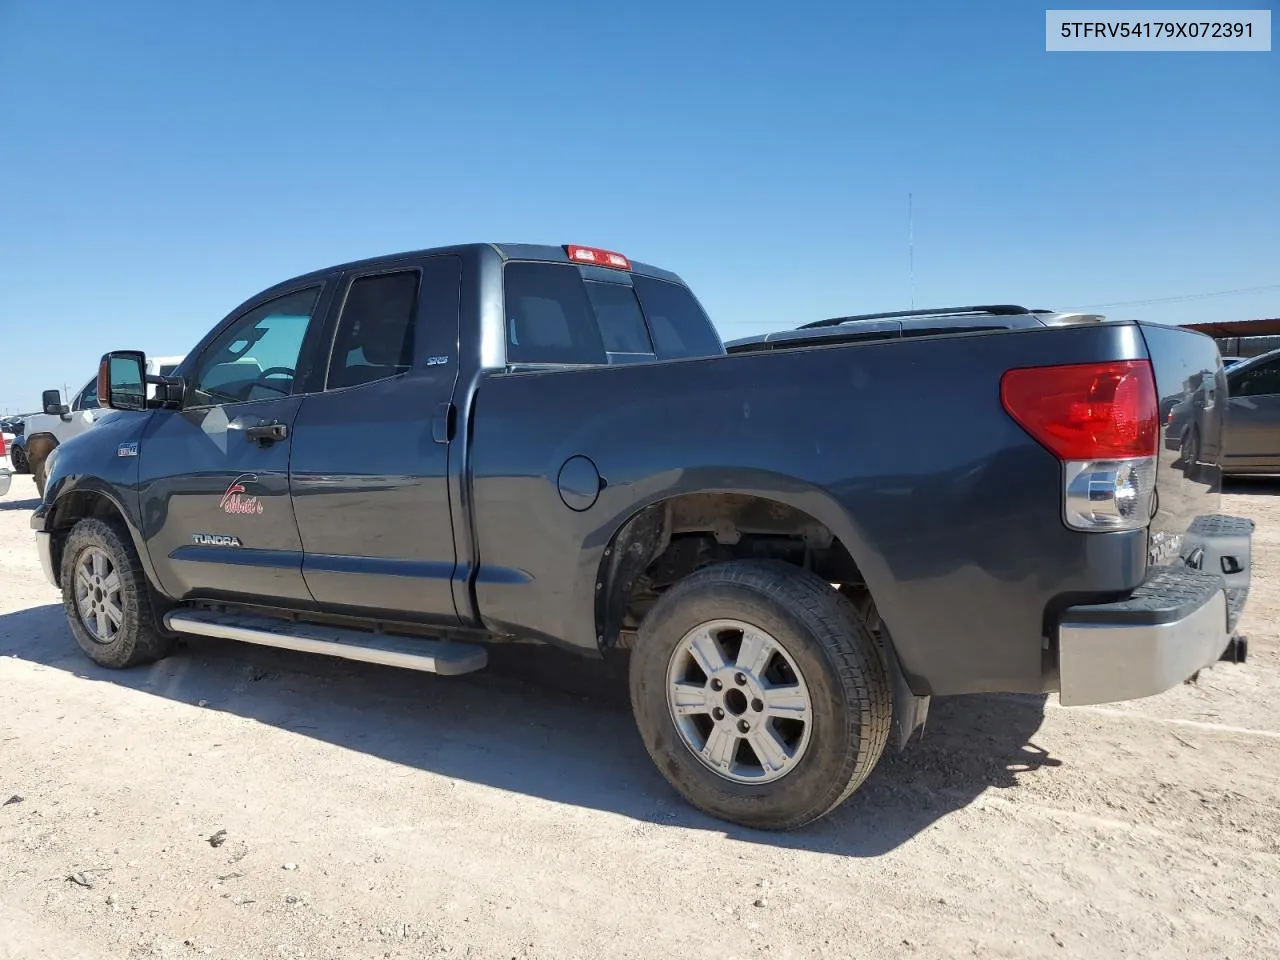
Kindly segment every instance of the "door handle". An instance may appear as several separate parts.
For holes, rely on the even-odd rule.
[[[261,423],[245,428],[245,437],[251,441],[257,441],[260,445],[265,446],[284,439],[288,436],[288,428],[286,424],[276,421],[277,422]]]
[[[450,402],[445,402],[437,405],[435,415],[432,421],[432,431],[434,443],[447,444],[452,440],[456,426],[456,407]]]

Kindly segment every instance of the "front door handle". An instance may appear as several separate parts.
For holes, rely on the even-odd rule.
[[[284,439],[288,436],[288,428],[286,424],[277,421],[273,422],[261,423],[245,428],[245,437],[251,441],[257,441],[260,445],[265,446]]]

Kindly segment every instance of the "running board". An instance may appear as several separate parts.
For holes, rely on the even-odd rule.
[[[483,645],[387,634],[241,614],[223,614],[200,610],[181,609],[169,612],[164,618],[165,626],[173,632],[239,641],[302,652],[319,654],[451,676],[480,670],[487,665],[487,650]]]

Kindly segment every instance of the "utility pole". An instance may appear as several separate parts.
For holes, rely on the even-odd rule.
[[[910,308],[914,310],[914,251],[913,228],[913,194],[909,192],[908,197],[908,237],[909,259],[909,288]]]

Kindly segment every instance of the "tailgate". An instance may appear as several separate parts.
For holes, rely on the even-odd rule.
[[[1155,373],[1161,425],[1154,514],[1149,529],[1149,563],[1153,564],[1184,564],[1225,577],[1233,627],[1243,602],[1249,579],[1249,537],[1253,524],[1247,519],[1223,517],[1220,512],[1222,426],[1227,404],[1227,389],[1221,357],[1214,341],[1204,334],[1172,326],[1144,323],[1140,326]]]

